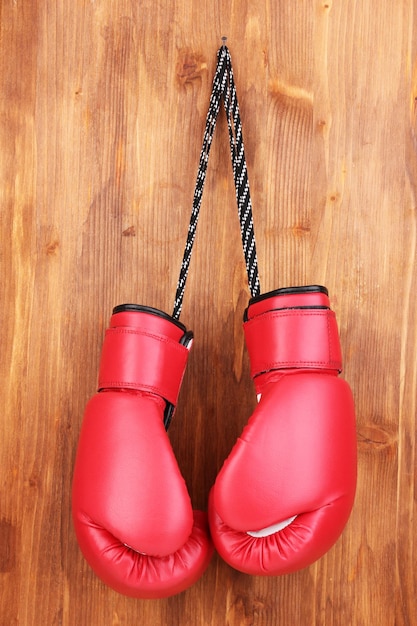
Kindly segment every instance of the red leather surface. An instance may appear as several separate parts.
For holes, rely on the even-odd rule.
[[[112,388],[127,388],[152,392],[168,400],[171,404],[176,405],[189,353],[188,349],[177,342],[159,333],[146,331],[140,328],[119,327],[107,329],[102,351],[102,356],[99,375],[99,389]]]
[[[355,430],[353,399],[349,388],[345,381],[324,374],[304,373],[285,375],[265,391],[259,404],[218,475],[212,495],[211,528],[215,545],[220,554],[236,568],[249,573],[283,574],[307,566],[326,552],[343,530],[353,504],[356,480]],[[287,519],[295,515],[299,516],[288,527],[270,537],[254,538],[245,533],[249,530],[258,530]],[[269,557],[265,560],[266,545]]]
[[[179,325],[164,317],[145,311],[125,310],[112,315],[109,324],[110,328],[145,328],[150,333],[155,333],[163,335],[179,342],[185,331]]]
[[[163,404],[158,398],[129,392],[108,391],[94,396],[87,405],[80,436],[74,475],[73,501],[78,513],[77,519],[82,521],[91,519],[135,550],[155,556],[164,556],[178,550],[190,536],[192,525],[192,510],[189,495],[164,428],[162,418]]]
[[[186,485],[180,471],[163,424],[165,401],[155,393],[122,388],[101,391],[90,400],[86,408],[79,440],[73,478],[72,507],[74,526],[80,547],[87,561],[101,579],[120,593],[139,598],[157,598],[169,596],[185,589],[202,575],[210,560],[213,548],[208,535],[206,518],[203,513],[193,512]],[[149,315],[153,333],[160,331],[166,320],[154,322],[154,316]],[[112,344],[108,344],[101,358],[106,361],[112,359]],[[153,361],[153,355],[147,355],[146,362],[157,367],[160,360]],[[147,332],[146,317],[141,316],[140,329]],[[169,354],[171,337],[166,333],[165,346]],[[120,357],[116,355],[115,362],[120,364]],[[127,338],[137,337],[128,333]],[[178,334],[175,326],[172,334]]]
[[[120,593],[134,598],[147,599],[157,599],[169,597],[185,590],[194,584],[201,576],[209,564],[213,549],[208,540],[208,526],[206,514],[199,511],[194,511],[194,521],[191,534],[186,543],[176,552],[158,560],[154,558],[136,553],[122,543],[101,526],[95,526],[93,522],[85,526],[84,539],[88,547],[94,544],[96,550],[90,550],[88,557],[89,563],[103,582]]]
[[[342,366],[341,352],[336,319],[334,313],[327,309],[286,309],[269,311],[251,319],[244,324],[245,338],[247,347],[250,357],[252,377],[271,370],[293,368],[334,369],[340,371]]]
[[[328,346],[327,332],[316,334],[313,321],[311,337],[308,332],[308,321],[318,319],[314,316],[302,318],[301,341],[291,328],[288,337],[273,328],[273,324],[281,324],[281,316],[265,314],[269,303],[264,300],[258,310],[256,329],[250,336],[250,356],[262,354],[255,342],[272,344],[263,352],[275,354],[280,364],[282,342],[275,342],[271,334],[282,338],[287,353],[293,350],[302,366],[297,370],[295,361],[291,370],[283,369],[273,370],[261,376],[262,398],[219,473],[210,495],[209,520],[214,544],[221,556],[236,569],[251,574],[277,575],[292,572],[309,565],[328,551],[342,532],[352,508],[356,485],[356,435],[353,397],[348,384],[337,376],[338,371],[305,365],[313,351],[318,350],[317,335]],[[247,531],[259,531],[294,516],[295,520],[281,530],[264,537],[252,537]]]
[[[330,303],[328,295],[320,291],[314,292],[300,292],[298,293],[281,293],[277,295],[272,295],[268,297],[262,297],[250,305],[248,312],[250,318],[254,317],[268,310],[274,310],[293,307],[300,307],[304,306],[313,307],[330,307]]]

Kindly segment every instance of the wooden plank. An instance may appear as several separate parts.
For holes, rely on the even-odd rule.
[[[416,328],[417,40],[415,2],[303,0],[297,3],[149,2],[87,0],[32,2],[6,0],[0,4],[0,273],[2,286],[0,371],[3,417],[0,421],[0,622],[6,624],[78,624],[251,625],[411,625],[417,622],[415,561],[417,334]],[[279,578],[251,577],[235,572],[216,555],[204,577],[185,593],[163,601],[135,601],[106,588],[86,565],[75,540],[70,513],[72,469],[84,407],[95,388],[103,335],[113,306],[131,300],[171,312],[189,217],[211,83],[222,34],[228,36],[240,103],[254,212],[262,291],[308,282],[326,284],[338,318],[344,357],[344,375],[354,391],[358,427],[358,489],[354,510],[342,537],[326,556],[306,570]],[[241,322],[248,295],[229,158],[226,122],[221,114],[214,139],[195,246],[181,319],[196,336],[170,437],[195,507],[205,509],[210,486],[255,404]]]

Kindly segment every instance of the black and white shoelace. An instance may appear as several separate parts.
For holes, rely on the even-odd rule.
[[[182,309],[184,294],[197,227],[208,163],[208,159],[221,102],[223,100],[228,125],[230,149],[243,248],[248,278],[249,288],[252,298],[260,294],[260,287],[249,183],[243,142],[242,127],[230,53],[224,44],[218,51],[217,56],[218,61],[214,78],[207,116],[193,200],[192,209],[186,243],[177,286],[172,317],[178,320]]]

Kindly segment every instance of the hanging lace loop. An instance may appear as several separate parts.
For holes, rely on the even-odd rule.
[[[172,317],[178,320],[182,309],[186,282],[188,275],[193,247],[195,239],[211,145],[222,99],[223,99],[228,125],[230,150],[243,249],[250,291],[252,298],[260,294],[260,287],[249,184],[243,141],[242,127],[230,53],[228,49],[224,43],[217,53],[217,62],[206,120],[202,146],[194,193],[190,220],[184,252],[178,280]]]

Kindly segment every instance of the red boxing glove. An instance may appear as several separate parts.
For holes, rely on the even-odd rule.
[[[253,414],[220,471],[210,495],[209,508],[209,522],[214,544],[222,558],[237,570],[254,575],[279,575],[294,572],[309,565],[326,553],[339,537],[350,515],[356,489],[356,440],[354,406],[351,390],[346,382],[338,377],[342,366],[338,332],[334,313],[330,309],[327,289],[317,286],[281,289],[252,299],[245,313],[244,331],[251,364],[251,370],[259,402]]]
[[[122,305],[115,308],[104,341],[99,374],[99,392],[91,399],[86,408],[80,436],[74,472],[72,500],[73,520],[79,545],[90,566],[105,583],[120,593],[137,598],[162,598],[181,592],[191,585],[202,575],[210,560],[213,549],[209,539],[207,519],[205,513],[192,511],[189,495],[164,427],[168,425],[176,404],[193,336],[182,324],[159,310],[136,305]]]

